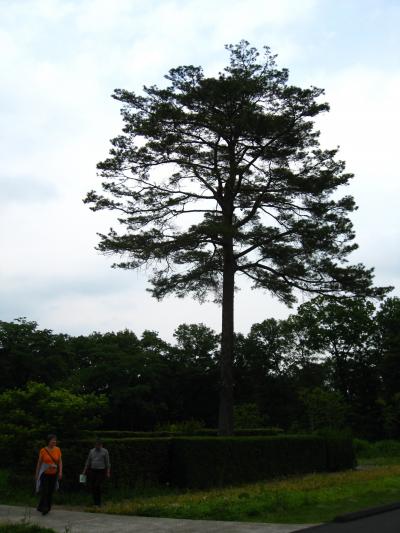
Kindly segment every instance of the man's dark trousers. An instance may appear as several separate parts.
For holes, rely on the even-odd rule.
[[[93,497],[94,505],[99,506],[101,505],[101,488],[106,476],[106,469],[90,469],[90,482],[92,495]]]

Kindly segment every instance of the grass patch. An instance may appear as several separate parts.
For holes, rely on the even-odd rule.
[[[2,504],[9,505],[23,505],[29,507],[36,507],[39,497],[34,490],[34,484],[28,479],[25,484],[19,480],[17,484],[13,484],[9,470],[0,469],[0,500]],[[139,484],[136,488],[115,488],[106,482],[103,487],[103,499],[112,503],[128,499],[143,498],[151,498],[156,496],[173,495],[183,492],[168,486],[156,486]],[[82,510],[92,505],[92,498],[88,486],[81,485],[76,491],[64,491],[62,484],[59,491],[55,492],[54,499],[54,505],[73,510]]]
[[[119,503],[108,503],[103,511],[110,513],[177,518],[289,523],[313,523],[329,521],[339,514],[356,511],[366,507],[389,503],[400,499],[400,464],[359,471],[349,471],[331,474],[317,474],[271,482],[260,483],[216,490],[189,492],[182,494],[146,498],[128,499]]]
[[[56,533],[54,529],[44,528],[37,525],[26,524],[22,524],[0,523],[0,533]]]

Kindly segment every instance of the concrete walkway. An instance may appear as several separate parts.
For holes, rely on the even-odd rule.
[[[93,532],[100,533],[189,533],[289,533],[306,529],[311,526],[303,524],[298,525],[249,523],[174,519],[111,515],[107,514],[70,511],[54,507],[49,515],[43,516],[34,509],[14,506],[0,505],[0,523],[9,521],[15,523],[23,520],[46,527],[52,528],[59,533],[89,533]]]

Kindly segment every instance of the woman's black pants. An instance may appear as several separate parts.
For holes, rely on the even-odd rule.
[[[101,506],[101,491],[102,485],[105,479],[106,472],[105,469],[90,469],[90,482],[91,490],[93,498],[94,505]]]
[[[43,474],[41,478],[41,484],[40,488],[41,492],[41,497],[38,505],[37,510],[43,513],[47,513],[51,510],[53,494],[55,489],[57,478],[56,474],[53,475],[49,474]]]

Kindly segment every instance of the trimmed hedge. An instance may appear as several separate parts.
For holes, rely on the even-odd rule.
[[[207,436],[218,436],[218,429],[204,428],[203,429],[195,430],[189,434],[188,432],[156,431],[151,432],[139,431],[113,430],[97,431],[86,431],[83,433],[85,440],[90,438],[94,441],[97,436],[103,439],[141,438],[163,438],[170,437]],[[283,430],[281,428],[273,427],[238,429],[235,432],[235,436],[272,436],[282,434]]]
[[[112,475],[111,480],[112,485],[120,487],[133,487],[139,485],[156,485],[168,483],[179,487],[202,488],[259,481],[276,477],[314,472],[331,471],[352,468],[356,462],[351,439],[346,438],[300,435],[266,437],[204,437],[103,439],[103,443],[110,453]],[[93,439],[84,439],[77,441],[60,441],[63,457],[64,472],[63,485],[64,490],[78,489],[79,484],[79,475],[83,469],[89,449],[93,447]],[[37,456],[37,451],[44,443],[32,443],[37,445],[35,452],[30,453],[29,446],[25,446],[24,452],[13,465],[12,476],[21,483],[30,482]],[[2,455],[0,450],[0,467],[10,468],[10,464],[1,464]]]
[[[110,439],[106,438],[102,440],[104,446],[109,451],[111,464],[111,481],[113,486],[120,487],[133,487],[139,485],[159,485],[168,481],[169,473],[170,439],[147,439],[143,438],[129,439]],[[78,478],[83,469],[89,451],[93,446],[93,441],[85,439],[75,442],[60,441],[60,445],[63,454],[64,476],[63,485],[66,489],[76,487],[79,483]]]
[[[265,436],[263,437],[269,436],[273,436],[283,434],[283,429],[275,427],[269,427],[267,428],[255,428],[241,429],[237,429],[235,432],[235,436]]]
[[[326,470],[332,472],[343,470],[350,468],[354,468],[357,464],[355,452],[352,439],[351,438],[331,437],[324,438],[326,447],[327,459],[327,465]]]
[[[286,436],[282,437],[224,438],[204,439],[196,438],[174,439],[172,444],[171,473],[171,480],[173,484],[181,487],[200,488],[259,481],[281,476],[327,471],[354,467],[354,454],[351,441],[346,439],[337,439],[330,441],[322,437],[312,436]]]

